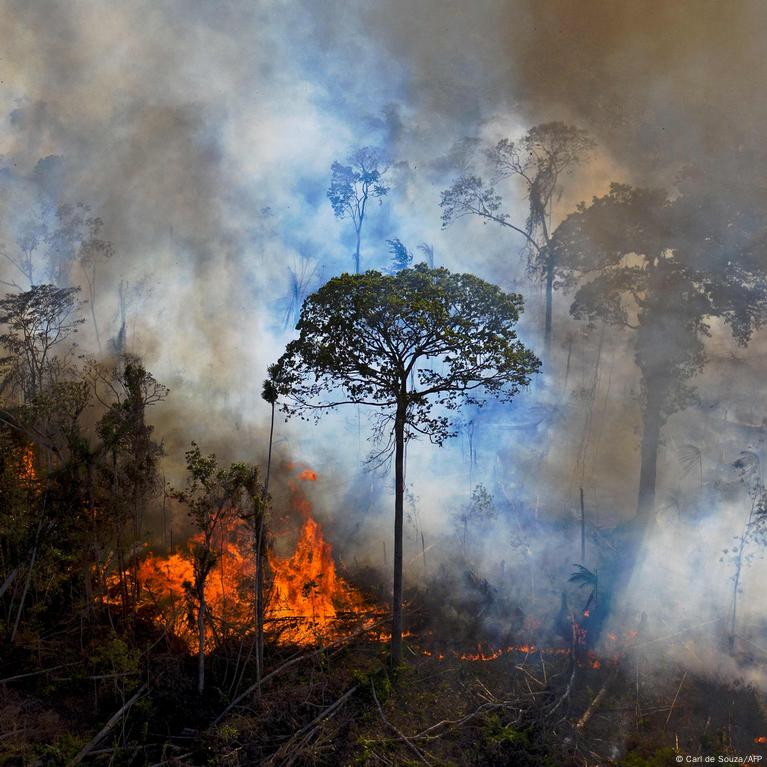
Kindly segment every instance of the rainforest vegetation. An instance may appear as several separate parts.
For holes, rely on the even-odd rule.
[[[767,192],[761,96],[739,88],[759,80],[757,6],[682,3],[675,12],[648,0],[616,6],[511,0],[473,9],[428,1],[416,9],[389,0],[389,16],[345,4],[227,5],[212,15],[200,3],[143,9],[51,3],[51,15],[11,2],[0,18],[16,24],[0,148],[0,765],[199,765],[657,767],[708,757],[720,763],[767,756],[767,621],[763,590],[767,536],[765,353],[767,338]],[[732,59],[714,68],[703,53],[724,45]]]

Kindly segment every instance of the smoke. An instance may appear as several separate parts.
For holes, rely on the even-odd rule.
[[[518,0],[511,2],[266,2],[7,2],[0,4],[0,118],[0,236],[9,254],[31,219],[53,227],[57,205],[83,201],[101,218],[116,255],[98,266],[96,314],[103,340],[120,331],[120,285],[124,289],[128,345],[172,394],[152,415],[167,448],[169,476],[180,477],[179,458],[191,438],[226,459],[263,460],[269,411],[258,395],[265,370],[285,346],[293,273],[310,275],[309,288],[352,267],[353,236],[347,222],[336,220],[325,196],[331,163],[360,145],[381,145],[394,157],[391,195],[372,208],[363,235],[363,268],[387,264],[386,238],[433,245],[436,264],[472,272],[526,295],[522,335],[535,350],[541,347],[542,294],[528,277],[515,236],[468,218],[441,230],[438,197],[456,172],[462,149],[520,133],[533,124],[561,119],[590,131],[599,148],[567,181],[554,215],[559,218],[615,181],[670,188],[685,165],[705,166],[716,179],[742,175],[744,156],[757,176],[767,105],[759,87],[767,76],[762,40],[767,14],[763,3],[628,1],[619,3]],[[412,496],[406,560],[428,546],[424,568],[434,576],[461,546],[455,523],[475,486],[485,484],[504,513],[478,533],[467,565],[495,580],[502,561],[511,594],[533,571],[565,573],[578,553],[578,492],[583,486],[591,530],[609,527],[633,514],[638,469],[639,381],[628,332],[590,332],[568,317],[570,297],[556,296],[554,369],[568,380],[557,389],[540,380],[512,406],[464,412],[460,438],[442,449],[414,442],[408,449],[408,483]],[[727,333],[714,326],[707,369],[697,378],[701,404],[673,416],[663,434],[658,505],[667,524],[648,548],[653,555],[635,577],[656,595],[653,613],[666,615],[674,594],[687,593],[690,605],[727,604],[728,573],[708,567],[694,541],[705,535],[713,554],[730,535],[743,506],[722,497],[729,465],[747,448],[764,458],[761,388],[763,338],[734,355]],[[332,523],[345,559],[390,568],[391,479],[360,471],[369,447],[365,414],[351,410],[330,416],[316,430],[278,421],[278,454],[304,461],[318,470],[318,515]],[[560,580],[553,579],[537,598],[556,611]],[[700,477],[678,456],[690,444],[700,452]],[[506,205],[520,221],[527,215],[521,194],[509,191]],[[666,579],[653,564],[672,553],[680,564]],[[0,280],[21,281],[10,262],[2,261]],[[95,352],[94,327],[86,325],[80,343]],[[739,403],[728,380],[737,365]],[[84,277],[75,264],[68,280],[81,285]]]

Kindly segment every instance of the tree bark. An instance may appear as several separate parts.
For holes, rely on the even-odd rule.
[[[657,465],[657,460],[662,419],[661,414],[661,398],[656,392],[648,391],[647,402],[644,410],[642,439],[641,444],[640,473],[637,508],[637,517],[645,521],[649,521],[653,518],[655,500]]]
[[[553,293],[554,271],[554,265],[549,258],[546,267],[545,290],[545,316],[544,339],[544,354],[547,360],[550,356],[552,333]]]
[[[275,409],[275,402],[271,402],[271,415],[266,476],[263,493],[262,504],[259,516],[256,540],[256,678],[259,683],[263,675],[264,633],[264,551],[264,520],[269,489],[272,455]]]
[[[202,587],[198,593],[199,600],[198,623],[198,694],[203,695],[205,684],[205,618],[206,605],[204,593],[204,582]]]
[[[13,643],[19,626],[21,617],[30,585],[38,551],[39,541],[43,520],[41,515],[37,528],[30,561],[25,580],[24,586],[14,624],[10,637],[10,642]]]
[[[356,231],[356,248],[354,256],[355,266],[355,274],[360,274],[360,258],[361,236],[361,221],[359,226]]]
[[[403,564],[403,528],[404,506],[404,436],[406,413],[406,401],[402,399],[398,402],[394,425],[395,439],[395,519],[394,542],[393,586],[391,649],[391,663],[394,667],[402,661],[402,629],[403,625],[402,606]]]

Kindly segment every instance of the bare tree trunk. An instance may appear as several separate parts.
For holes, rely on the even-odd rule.
[[[198,594],[199,601],[198,620],[198,694],[203,695],[205,684],[205,617],[206,606],[204,592],[204,583]]]
[[[403,625],[402,608],[403,574],[403,527],[404,505],[404,435],[406,412],[406,403],[404,399],[400,399],[397,406],[394,429],[395,433],[395,520],[394,543],[393,586],[392,621],[391,650],[391,663],[394,667],[401,662],[402,654],[402,629]]]
[[[355,268],[355,274],[360,274],[360,258],[361,236],[361,222],[360,225],[356,230],[356,248],[354,256]]]
[[[263,532],[264,523],[263,519],[264,511],[262,508],[261,515],[256,542],[257,551],[256,552],[256,680],[260,682],[263,672],[264,628],[264,590],[263,586],[264,582]]]
[[[641,458],[637,510],[637,516],[646,521],[650,521],[654,513],[657,467],[657,459],[659,447],[661,423],[661,398],[656,392],[648,391],[647,400],[643,416],[643,429],[641,447]]]
[[[737,623],[737,608],[745,549],[746,549],[755,509],[757,505],[758,495],[754,493],[748,516],[740,539],[735,560],[735,571],[733,577],[733,583],[732,600],[730,616],[730,632],[729,641],[730,649],[733,650],[735,646],[735,634]]]
[[[264,630],[264,563],[263,548],[264,520],[269,489],[272,455],[275,409],[275,402],[271,402],[271,413],[267,465],[263,496],[263,502],[258,521],[258,530],[256,538],[256,679],[259,684],[263,674]]]
[[[546,268],[545,291],[545,316],[544,339],[544,355],[547,361],[549,361],[551,348],[552,330],[553,296],[554,268],[553,262],[549,258]]]
[[[39,542],[39,538],[42,527],[42,516],[36,530],[35,540],[27,573],[13,629],[10,636],[10,643],[14,641],[18,628],[31,582],[32,575],[37,555]]]

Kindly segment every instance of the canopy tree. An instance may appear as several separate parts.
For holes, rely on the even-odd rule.
[[[4,328],[0,336],[0,348],[5,354],[0,360],[0,392],[7,390],[13,391],[22,403],[30,402],[40,395],[48,385],[59,379],[67,353],[71,352],[67,343],[83,321],[78,315],[82,302],[78,300],[79,288],[58,288],[52,284],[34,286],[28,291],[15,294],[6,294],[0,301],[0,325]]]
[[[360,273],[361,233],[366,216],[368,203],[373,199],[380,199],[388,194],[390,188],[387,184],[385,178],[390,165],[382,149],[375,147],[363,147],[356,150],[348,159],[345,165],[337,161],[331,165],[331,181],[327,195],[336,217],[340,219],[350,219],[354,226],[356,242],[354,255],[355,273]]]
[[[481,177],[466,172],[455,180],[449,189],[442,192],[441,200],[443,229],[457,219],[467,215],[474,215],[512,230],[523,239],[530,271],[544,280],[546,292],[544,344],[547,355],[551,344],[553,293],[557,269],[554,250],[548,247],[551,237],[553,204],[562,193],[561,182],[563,175],[573,169],[595,145],[584,130],[558,122],[551,122],[532,127],[517,141],[502,139],[487,154],[491,166],[492,180],[488,185]],[[528,206],[528,215],[524,222],[515,222],[504,208],[503,197],[497,191],[497,183],[508,179],[521,183]]]
[[[662,428],[670,415],[693,402],[695,393],[690,381],[705,363],[704,341],[715,318],[729,326],[736,341],[743,346],[767,315],[767,277],[762,263],[766,233],[761,215],[748,213],[743,194],[723,187],[721,183],[703,183],[688,176],[680,184],[681,194],[670,200],[664,192],[613,184],[608,194],[581,205],[557,229],[549,247],[566,280],[581,280],[570,311],[576,318],[602,321],[634,332],[634,357],[641,374],[643,420],[637,514],[641,521],[653,518],[657,461]]]
[[[278,362],[269,369],[287,415],[320,413],[344,404],[368,405],[378,412],[377,433],[387,441],[381,454],[394,455],[395,483],[394,563],[391,656],[393,664],[401,660],[403,552],[404,454],[405,441],[422,435],[438,446],[455,433],[449,415],[464,404],[483,405],[489,396],[504,401],[511,400],[539,367],[539,360],[517,337],[515,328],[524,305],[521,295],[509,293],[470,274],[454,274],[443,268],[433,269],[421,264],[389,276],[373,271],[334,278],[305,301],[297,328],[301,335],[289,344]]]

